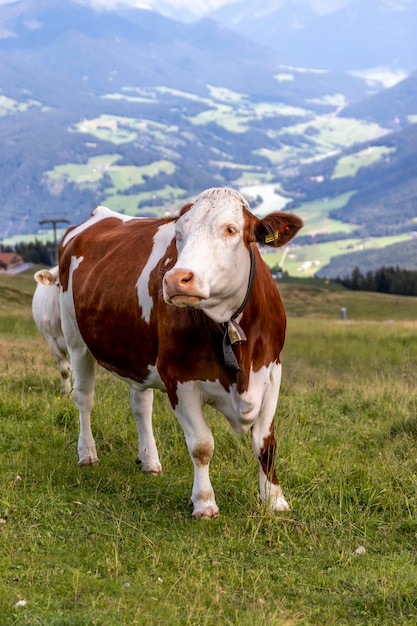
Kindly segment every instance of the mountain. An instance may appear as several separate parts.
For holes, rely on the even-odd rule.
[[[417,3],[411,0],[352,0],[335,9],[323,14],[308,0],[281,1],[275,0],[266,3],[262,0],[241,0],[235,3],[226,3],[209,14],[216,20],[239,33],[276,50],[287,63],[304,66],[342,71],[359,70],[381,66],[399,67],[409,72],[417,68],[417,39],[415,35],[417,24]]]
[[[412,120],[417,121],[417,70],[393,86],[358,102],[352,103],[346,106],[339,115],[350,118],[354,117],[375,122],[385,127],[397,129],[409,125]]]
[[[0,211],[0,232],[3,237],[35,232],[43,215],[66,213],[73,222],[87,215],[93,205],[103,201],[118,209],[133,213],[162,211],[207,186],[231,183],[241,177],[254,178],[276,168],[269,155],[301,140],[282,131],[292,124],[336,111],[341,97],[345,103],[362,98],[370,89],[360,78],[337,73],[281,69],[277,54],[207,19],[186,25],[146,9],[97,10],[73,0],[24,0],[3,6],[0,13],[0,192],[3,199]],[[316,149],[313,139],[308,139],[309,154]]]
[[[54,72],[61,77],[82,81],[84,90],[89,89],[97,93],[106,93],[110,89],[119,89],[130,84],[145,86],[162,85],[205,93],[207,83],[219,85],[258,97],[272,97],[300,106],[308,93],[310,98],[317,98],[327,93],[329,88],[341,91],[350,99],[357,99],[365,94],[364,82],[359,79],[339,74],[299,74],[285,84],[276,79],[280,62],[279,56],[261,44],[257,44],[218,25],[214,21],[205,19],[192,24],[184,24],[149,10],[131,9],[120,9],[116,11],[96,11],[73,0],[67,0],[65,7],[59,0],[24,0],[3,7],[0,16],[0,51],[5,59],[16,66],[22,61],[44,71]]]
[[[152,10],[172,19],[185,22],[190,22],[206,16],[209,12],[214,10],[226,2],[233,2],[236,0],[77,0],[80,4],[84,4],[93,8],[107,10],[118,10],[122,8],[139,8]]]
[[[134,8],[149,9],[176,20],[190,22],[206,16],[217,8],[226,4],[235,4],[238,0],[75,0],[80,4],[86,5],[96,9],[113,11],[123,8]],[[323,14],[329,13],[353,0],[308,0],[314,11]],[[283,2],[298,2],[298,0],[266,0],[263,4],[267,9],[273,2],[273,6]],[[16,0],[0,0],[0,6],[4,3],[16,2]]]

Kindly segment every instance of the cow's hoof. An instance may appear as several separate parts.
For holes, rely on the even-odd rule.
[[[82,457],[78,462],[78,466],[94,465],[99,463],[99,460],[97,456],[89,455],[88,456]]]
[[[158,462],[150,463],[148,464],[144,462],[138,457],[137,456],[136,463],[138,465],[139,465],[142,472],[152,476],[161,476],[162,474],[162,467],[160,463]]]
[[[209,505],[211,506],[207,506],[199,508],[195,508],[191,516],[195,519],[216,519],[219,515],[219,511],[218,507],[214,505]]]
[[[277,497],[269,502],[269,506],[273,512],[279,512],[290,511],[290,508],[284,497]]]

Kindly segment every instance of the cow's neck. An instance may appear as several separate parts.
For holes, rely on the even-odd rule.
[[[229,321],[223,323],[224,330],[223,345],[223,354],[226,367],[236,373],[240,373],[241,369],[234,353],[232,346],[239,344],[243,341],[246,341],[246,336],[243,330],[235,320],[242,314],[251,294],[254,282],[256,270],[256,257],[254,249],[254,244],[250,244],[250,248],[251,258],[250,271],[247,290],[244,299],[238,309],[234,312]]]

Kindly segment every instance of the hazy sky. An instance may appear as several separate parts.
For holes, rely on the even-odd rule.
[[[161,0],[161,4],[169,4],[181,7],[198,8],[200,12],[207,10],[213,9],[223,4],[234,2],[238,0]],[[151,4],[157,5],[157,0],[78,0],[76,1],[110,7],[120,3],[127,5],[144,7]],[[313,7],[321,13],[325,13],[348,3],[353,0],[307,0]],[[0,5],[17,1],[18,0],[0,0]],[[292,1],[294,0],[282,0],[283,3]],[[265,4],[269,4],[266,0]],[[408,1],[415,1],[413,0],[405,0]]]
[[[237,0],[166,0],[170,4],[180,6],[191,6],[194,4],[209,8],[214,8],[228,2],[234,2]],[[142,5],[143,6],[148,4],[147,0],[85,0],[88,3],[94,4],[95,3],[104,6],[111,6],[115,4],[122,3],[127,5],[138,6]],[[0,0],[0,4],[6,4],[18,1],[16,0]],[[76,0],[82,2],[83,0]],[[155,5],[155,2],[151,3]]]
[[[164,6],[171,5],[180,8],[187,8],[192,12],[201,14],[214,9],[224,4],[236,2],[240,0],[139,0],[76,0],[77,2],[109,8],[116,5],[133,6],[145,8],[152,7],[157,10],[159,3],[163,11]],[[305,0],[315,10],[320,14],[325,14],[330,12],[352,2],[354,0]],[[262,6],[267,7],[276,3],[280,4],[293,3],[301,0],[253,0],[255,10]],[[405,4],[414,2],[417,0],[381,0],[381,2],[385,2],[388,6],[396,4]],[[18,1],[16,0],[0,0],[0,5]],[[368,0],[361,0],[365,2]]]

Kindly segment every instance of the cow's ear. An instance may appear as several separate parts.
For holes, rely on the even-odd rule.
[[[57,284],[57,275],[52,272],[48,270],[38,270],[34,275],[34,277],[35,281],[41,284],[49,286],[49,285],[53,285]]]
[[[292,214],[280,212],[270,214],[259,220],[256,224],[254,229],[256,241],[261,245],[265,245],[273,247],[279,247],[284,245],[292,239],[303,226],[303,221],[297,216]]]

